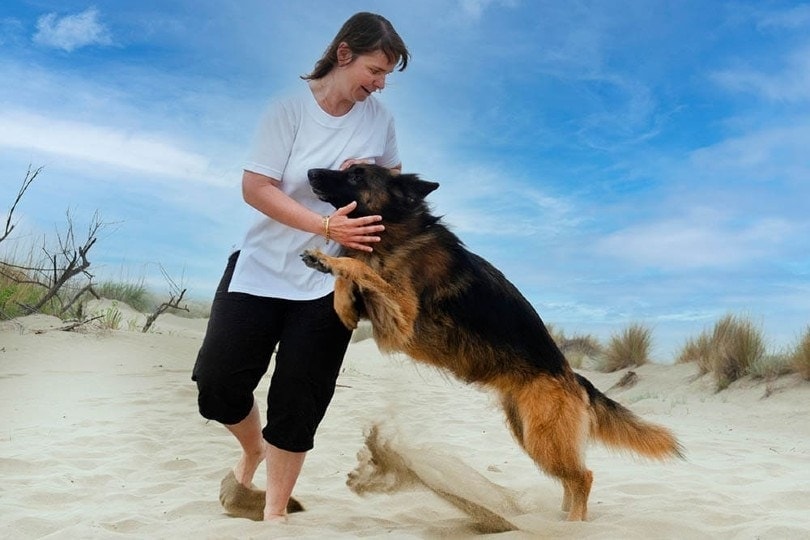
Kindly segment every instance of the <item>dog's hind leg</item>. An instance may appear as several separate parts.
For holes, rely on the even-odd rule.
[[[507,423],[511,431],[513,436],[519,444],[523,447],[523,421],[516,401],[511,394],[501,394],[501,404],[507,419]]]
[[[506,412],[511,424],[520,419],[519,427],[512,427],[513,433],[521,436],[520,442],[526,451],[543,471],[561,481],[564,491],[562,509],[568,512],[568,520],[574,521],[585,520],[587,516],[587,503],[592,483],[592,472],[584,465],[584,450],[588,435],[589,419],[583,397],[567,381],[552,377],[541,376],[517,389],[513,395],[513,413]]]

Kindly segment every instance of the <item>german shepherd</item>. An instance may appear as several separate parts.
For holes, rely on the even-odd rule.
[[[542,470],[562,483],[564,490],[562,508],[571,520],[585,520],[593,475],[584,462],[585,444],[592,437],[611,447],[631,450],[643,456],[660,460],[682,456],[680,444],[668,429],[645,421],[595,388],[588,380],[573,371],[533,307],[499,270],[471,251],[431,211],[424,198],[440,185],[411,174],[400,174],[375,165],[355,165],[343,171],[312,169],[307,174],[315,195],[338,208],[356,200],[358,204],[351,217],[382,215],[385,231],[371,253],[353,250],[340,257],[330,257],[315,249],[302,253],[303,262],[314,269],[336,275],[334,306],[344,325],[353,330],[361,317],[371,320],[374,338],[382,351],[402,351],[413,359],[449,371],[463,381],[496,390],[511,430],[516,440]]]

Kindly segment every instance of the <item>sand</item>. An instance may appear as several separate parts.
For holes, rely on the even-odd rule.
[[[687,460],[661,464],[612,453],[597,445],[589,448],[587,461],[595,476],[588,523],[568,523],[560,509],[562,488],[538,471],[512,440],[492,396],[399,356],[381,355],[371,339],[351,344],[332,406],[323,422],[294,494],[307,510],[290,516],[287,524],[269,524],[228,516],[218,502],[220,483],[239,455],[234,441],[221,425],[204,421],[196,411],[196,389],[189,376],[206,322],[162,315],[148,335],[130,330],[58,330],[63,324],[52,317],[30,316],[0,325],[0,538],[437,538],[462,538],[482,533],[493,516],[507,524],[497,538],[774,538],[810,538],[810,384],[785,376],[766,388],[763,382],[744,380],[717,394],[708,378],[695,379],[695,366],[650,365],[635,369],[639,381],[630,388],[614,388],[609,394],[646,418],[673,428],[686,448]],[[370,453],[366,435],[373,446],[394,449],[406,474],[380,477],[364,473]],[[583,372],[598,388],[611,389],[627,372],[607,374]],[[266,379],[256,396],[262,404],[265,398]],[[126,313],[123,322],[140,320],[138,314]],[[493,514],[476,517],[476,507]],[[347,476],[353,472],[353,487],[347,486]],[[255,481],[262,488],[262,468]]]

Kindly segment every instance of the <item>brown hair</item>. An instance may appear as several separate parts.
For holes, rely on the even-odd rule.
[[[389,60],[394,61],[402,72],[407,66],[410,55],[405,44],[390,22],[381,15],[367,12],[359,12],[348,19],[343,25],[310,74],[301,76],[305,80],[317,80],[327,75],[338,63],[337,51],[340,43],[346,43],[353,54],[353,58],[358,55],[369,54],[379,50],[383,52]]]

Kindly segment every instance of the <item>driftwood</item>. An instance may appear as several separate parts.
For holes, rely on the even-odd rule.
[[[637,374],[633,371],[627,371],[621,379],[607,390],[607,393],[615,389],[620,388],[629,388],[633,386],[638,382],[639,378]]]

